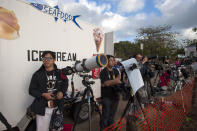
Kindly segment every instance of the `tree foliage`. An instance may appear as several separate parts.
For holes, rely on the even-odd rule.
[[[185,39],[184,41],[183,39],[183,43],[187,46],[194,45],[196,45],[197,48],[197,39],[189,40],[191,39]]]
[[[129,57],[134,55],[135,54],[140,52],[140,47],[136,44],[132,43],[128,41],[120,41],[119,43],[115,43],[114,45],[115,51],[115,57],[126,59],[130,58]]]
[[[177,46],[176,44],[177,42],[175,38],[176,34],[176,33],[171,31],[171,26],[158,26],[156,27],[152,27],[140,28],[138,34],[136,41],[136,45],[137,44],[143,43],[144,45],[144,55],[151,55],[166,56],[170,56],[173,54],[174,50]]]
[[[179,53],[183,53],[183,50],[181,50],[178,48],[177,47],[177,42],[175,38],[175,37],[177,33],[172,31],[171,30],[171,26],[160,26],[154,27],[150,26],[152,27],[141,28],[139,29],[137,37],[134,43],[132,43],[128,41],[122,41],[118,43],[115,43],[115,56],[120,58],[127,59],[128,57],[133,55],[137,53],[143,53],[143,55],[150,56],[156,56],[154,55],[161,56],[176,56],[178,52]],[[140,48],[140,44],[142,44],[144,45],[143,52]]]
[[[197,33],[197,27],[194,27],[192,30]]]

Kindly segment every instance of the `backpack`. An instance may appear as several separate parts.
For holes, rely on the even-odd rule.
[[[53,111],[51,118],[49,129],[52,130],[59,130],[59,131],[63,130],[64,126],[64,123],[63,112],[60,111],[59,108],[55,108]]]

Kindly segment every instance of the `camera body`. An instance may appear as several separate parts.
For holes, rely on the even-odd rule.
[[[163,71],[163,66],[159,64],[155,64],[154,62],[155,70],[161,71],[162,69]]]

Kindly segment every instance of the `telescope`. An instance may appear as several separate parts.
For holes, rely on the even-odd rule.
[[[82,101],[85,101],[88,105],[88,111],[89,127],[89,131],[91,131],[91,120],[92,114],[91,116],[92,109],[92,105],[93,103],[95,108],[96,107],[98,108],[95,101],[94,100],[94,96],[93,91],[91,87],[91,86],[96,82],[88,80],[92,78],[92,76],[87,74],[87,73],[96,68],[104,67],[107,66],[108,62],[108,60],[105,54],[99,54],[97,55],[87,59],[83,59],[82,61],[76,61],[73,67],[68,66],[65,68],[61,69],[63,75],[70,75],[72,74],[71,82],[72,88],[72,92],[74,92],[74,86],[73,79],[74,73],[78,73],[79,77],[81,77],[83,78],[82,83],[86,88],[85,89],[82,97]],[[77,111],[76,117],[74,123],[72,130],[73,131],[75,130],[75,127],[78,122],[80,110],[83,105],[82,105],[83,103],[82,102],[79,106],[79,108]],[[87,103],[86,101],[87,98]]]
[[[83,72],[87,73],[96,68],[104,67],[107,66],[108,62],[108,60],[105,54],[99,54],[97,55],[92,57],[88,59],[84,59],[81,61],[76,61],[75,65],[74,66],[74,67],[67,66],[67,67],[62,69],[62,73],[65,75],[71,75],[73,73],[79,72]]]
[[[134,94],[138,91],[137,90],[144,86],[144,84],[140,71],[137,67],[137,63],[138,64],[135,58],[132,58],[121,62],[122,66],[123,66],[124,70],[126,73],[130,84],[133,90]]]

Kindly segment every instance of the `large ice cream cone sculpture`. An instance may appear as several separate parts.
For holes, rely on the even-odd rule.
[[[96,49],[98,53],[103,39],[103,33],[99,28],[95,28],[93,31],[94,40],[96,45]]]
[[[11,39],[15,39],[19,37],[19,29],[20,27],[17,22],[18,22],[18,21],[13,11],[10,11],[2,7],[0,7],[0,38],[11,40]]]

